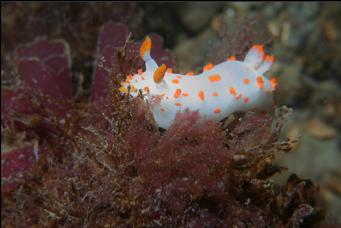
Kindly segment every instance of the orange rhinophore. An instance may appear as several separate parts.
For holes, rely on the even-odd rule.
[[[209,63],[205,65],[203,69],[203,71],[207,71],[213,68],[214,65],[211,63]]]
[[[140,55],[143,60],[145,56],[145,54],[150,53],[152,42],[151,44],[151,40],[149,36],[147,36],[145,40],[143,42],[140,48]]]
[[[161,66],[156,69],[153,76],[155,84],[156,83],[160,83],[163,79],[165,75],[166,70],[166,66],[167,65],[163,64]]]

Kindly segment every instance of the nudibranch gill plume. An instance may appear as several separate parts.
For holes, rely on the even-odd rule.
[[[145,101],[151,104],[153,116],[157,124],[162,128],[167,129],[171,126],[175,119],[177,112],[182,112],[187,109],[191,111],[198,111],[201,120],[208,120],[219,121],[237,111],[246,111],[264,107],[273,103],[273,92],[276,88],[277,82],[275,78],[269,79],[263,75],[269,70],[274,61],[274,57],[266,54],[262,45],[253,45],[246,55],[244,61],[239,61],[233,56],[218,65],[209,64],[205,65],[202,72],[196,75],[190,72],[185,75],[173,73],[171,68],[167,68],[165,64],[158,66],[150,53],[152,46],[151,38],[146,37],[140,48],[140,56],[144,60],[146,68],[144,72],[140,68],[136,75],[128,75],[125,81],[121,83],[120,92],[129,94],[134,97],[138,96],[141,92]]]

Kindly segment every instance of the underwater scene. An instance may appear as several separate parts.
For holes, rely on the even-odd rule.
[[[341,4],[336,2],[69,2],[1,2],[1,226],[6,227],[310,227],[341,227]]]

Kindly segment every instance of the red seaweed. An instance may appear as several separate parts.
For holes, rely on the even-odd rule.
[[[190,111],[178,115],[173,126],[167,131],[157,128],[149,108],[140,97],[133,99],[118,92],[119,83],[127,75],[144,66],[138,54],[139,43],[135,41],[125,25],[108,22],[101,27],[97,44],[96,65],[94,69],[90,99],[79,102],[72,96],[70,55],[66,43],[53,40],[38,40],[16,50],[18,75],[23,83],[17,88],[2,89],[1,98],[2,102],[1,113],[2,133],[7,145],[23,144],[28,146],[10,150],[2,156],[2,191],[7,193],[2,195],[1,212],[2,224],[6,226],[80,226],[99,227],[108,226],[185,227],[189,226],[228,227],[260,227],[283,226],[318,225],[323,219],[324,215],[314,202],[317,189],[312,182],[293,176],[278,190],[268,178],[283,169],[273,164],[275,153],[291,151],[290,141],[280,141],[278,136],[285,114],[283,110],[274,116],[249,112],[227,128],[211,123],[202,126],[196,125],[199,113]],[[151,53],[159,64],[166,63],[168,67],[174,67],[170,53],[163,49],[162,37],[151,33],[154,46]],[[35,152],[33,144],[41,148]]]

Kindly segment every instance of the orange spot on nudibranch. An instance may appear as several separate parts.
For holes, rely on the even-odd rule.
[[[236,61],[237,59],[235,55],[231,56],[226,60],[231,61]]]
[[[176,89],[174,94],[174,98],[179,98],[181,95],[181,89]]]
[[[180,105],[181,107],[181,103],[177,102],[174,104],[179,107]]]
[[[216,92],[215,92],[211,95],[214,96],[218,96],[220,95]]]
[[[199,91],[198,95],[199,99],[203,101],[204,99],[205,101],[205,95],[204,91],[200,90],[202,91]]]
[[[176,75],[176,78],[181,79],[182,77],[178,75],[177,77]]]
[[[194,75],[194,72],[189,72],[185,75],[192,76]]]
[[[190,95],[187,93],[182,93],[182,96],[186,97]]]
[[[264,87],[264,82],[262,77],[260,76],[259,76],[256,78],[258,87],[261,89]]]
[[[246,78],[246,79],[243,80],[243,83],[246,85],[250,83],[250,80]]]
[[[221,109],[220,108],[216,108],[215,110],[214,108],[214,113],[218,113],[217,114],[221,112]]]
[[[149,36],[148,35],[141,45],[140,50],[140,55],[142,59],[143,59],[146,53],[150,52],[151,46],[152,45],[151,40]]]
[[[156,69],[153,76],[155,84],[156,83],[158,83],[162,81],[165,75],[166,70],[166,66],[167,65],[163,64],[161,66]]]
[[[217,74],[215,75],[213,75],[209,76],[209,80],[212,82],[216,82],[221,80],[221,76]]]
[[[167,73],[173,73],[173,69],[172,68],[168,68],[167,71]]]
[[[205,65],[203,69],[203,71],[207,71],[213,68],[214,65],[211,63],[209,63]]]
[[[234,87],[230,87],[229,91],[230,93],[231,94],[235,96],[237,95],[237,93]]]
[[[178,79],[174,79],[171,81],[175,84],[179,84],[180,81]]]

